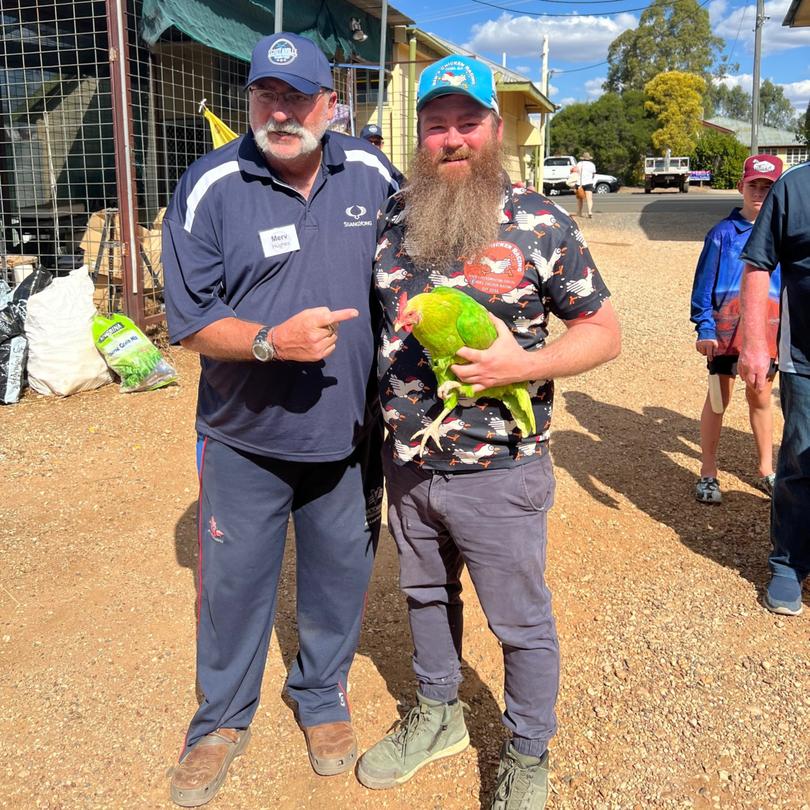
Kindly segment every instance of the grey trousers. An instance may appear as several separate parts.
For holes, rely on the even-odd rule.
[[[426,697],[447,702],[456,698],[461,676],[463,614],[460,575],[465,563],[490,627],[503,646],[506,708],[502,721],[512,733],[514,747],[523,754],[542,756],[556,730],[555,706],[559,683],[559,649],[549,590],[544,581],[547,538],[547,512],[553,502],[555,481],[548,451],[526,463],[506,469],[451,473],[425,471],[413,463],[397,467],[386,448],[383,456],[389,503],[389,527],[397,544],[400,563],[400,587],[406,595],[414,647],[413,664],[421,693]]]

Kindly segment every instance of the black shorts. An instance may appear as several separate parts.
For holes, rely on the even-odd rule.
[[[738,373],[737,364],[738,366],[738,355],[719,355],[707,361],[707,367],[710,374],[717,374],[736,377]],[[771,359],[769,371],[767,377],[772,380],[775,376],[777,371],[777,366],[775,361]]]
[[[593,192],[594,187],[593,184],[586,184],[588,185],[583,185],[580,187],[587,192],[588,191]]]

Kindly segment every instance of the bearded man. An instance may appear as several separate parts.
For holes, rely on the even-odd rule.
[[[352,769],[357,753],[346,694],[347,675],[358,641],[364,602],[378,533],[382,491],[376,399],[366,398],[374,370],[374,341],[370,305],[376,212],[397,188],[389,160],[366,141],[326,131],[336,100],[330,66],[318,48],[304,37],[283,33],[261,39],[253,51],[248,82],[250,132],[195,162],[181,178],[163,222],[166,309],[171,340],[202,356],[196,426],[199,437],[199,615],[197,637],[197,676],[204,698],[192,720],[171,782],[171,798],[182,806],[200,806],[215,796],[233,759],[244,751],[259,701],[289,517],[295,520],[299,646],[286,682],[315,772],[327,776]]]
[[[493,76],[485,65],[468,56],[450,56],[427,68],[420,77],[417,99],[419,147],[406,187],[389,202],[380,230],[375,267],[376,290],[384,311],[383,348],[377,357],[381,400],[389,431],[383,455],[389,502],[388,524],[399,549],[401,587],[406,595],[414,646],[413,663],[418,683],[416,704],[394,731],[366,752],[358,763],[358,778],[367,787],[381,789],[403,783],[429,762],[461,752],[470,742],[458,693],[461,676],[463,622],[460,574],[466,564],[489,625],[502,646],[505,672],[503,723],[512,734],[503,744],[492,809],[499,810],[541,810],[547,797],[548,745],[556,729],[555,706],[559,676],[559,652],[549,590],[545,582],[547,512],[553,503],[554,481],[548,446],[554,378],[582,373],[617,356],[620,344],[619,328],[604,285],[575,223],[545,197],[511,185],[501,166],[502,123]],[[461,349],[452,371],[475,390],[527,381],[538,433],[524,436],[502,404],[492,398],[462,399],[441,425],[441,448],[422,450],[412,438],[443,409],[428,357],[413,335],[395,332],[397,320],[411,326],[418,316],[408,309],[407,298],[441,285],[459,288],[489,309],[498,337],[488,350]],[[564,321],[564,336],[546,344],[549,312]]]

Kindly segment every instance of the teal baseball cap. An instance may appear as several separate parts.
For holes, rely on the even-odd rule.
[[[488,66],[482,62],[470,56],[452,55],[440,60],[424,69],[420,77],[417,92],[417,111],[421,110],[425,104],[439,96],[456,93],[467,95],[484,107],[493,111],[499,115],[499,110],[494,77]]]

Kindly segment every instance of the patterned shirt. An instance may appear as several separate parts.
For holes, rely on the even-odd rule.
[[[553,381],[539,380],[528,383],[537,426],[537,434],[523,437],[504,404],[491,398],[462,399],[441,425],[442,447],[439,451],[431,440],[420,457],[418,441],[411,436],[429,424],[444,409],[427,353],[412,334],[393,331],[400,301],[441,285],[456,287],[470,295],[509,326],[519,344],[527,350],[538,350],[546,343],[549,313],[568,321],[596,312],[609,295],[592,259],[582,234],[565,211],[540,194],[505,184],[499,237],[471,260],[458,260],[448,267],[416,267],[404,249],[404,223],[406,190],[391,198],[381,222],[375,265],[375,285],[383,312],[383,333],[378,355],[381,405],[389,433],[387,441],[397,464],[413,461],[430,470],[457,471],[506,467],[529,460],[545,451],[552,411]]]

